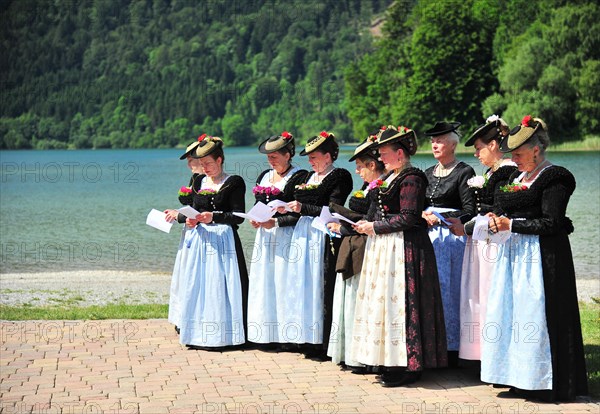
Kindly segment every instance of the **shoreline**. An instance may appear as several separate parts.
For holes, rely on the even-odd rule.
[[[119,304],[137,305],[142,304],[168,304],[171,279],[171,274],[163,272],[111,270],[75,270],[73,271],[61,271],[18,273],[0,273],[0,305],[33,307],[54,306],[84,307],[96,305]],[[600,279],[576,279],[578,297],[579,301],[588,302],[593,302],[593,298],[600,298]]]

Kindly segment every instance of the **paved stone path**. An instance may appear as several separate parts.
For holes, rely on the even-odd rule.
[[[0,321],[0,414],[23,413],[109,413],[113,414],[138,413],[309,413],[313,414],[346,413],[600,413],[600,403],[586,398],[567,404],[546,404],[530,402],[517,398],[498,398],[500,390],[481,383],[474,369],[429,370],[417,384],[401,388],[382,388],[371,375],[362,376],[343,371],[330,362],[315,362],[295,353],[271,353],[255,350],[216,352],[190,350],[180,344],[172,326],[165,320],[106,320],[102,321]]]

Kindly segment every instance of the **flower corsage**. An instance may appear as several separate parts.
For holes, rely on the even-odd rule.
[[[313,190],[317,188],[318,188],[318,184],[308,184],[304,183],[295,186],[295,189],[300,190],[306,190],[304,191]]]
[[[213,195],[217,193],[217,191],[213,189],[209,188],[205,188],[198,191],[197,194],[202,195]]]
[[[192,190],[190,187],[182,186],[179,190],[178,195],[181,196],[189,196],[192,194]]]
[[[363,190],[356,190],[352,195],[353,197],[358,198],[365,198],[365,194]]]
[[[483,188],[487,185],[488,179],[487,175],[482,175],[484,176],[475,176],[467,180],[467,185],[472,188]]]
[[[254,187],[252,191],[254,195],[260,194],[264,194],[268,196],[276,196],[280,194],[282,192],[278,188],[273,186],[267,187],[257,185],[257,186]]]
[[[500,190],[504,192],[516,192],[526,190],[529,188],[527,186],[519,183],[511,183],[500,187]]]
[[[370,191],[377,188],[387,188],[388,184],[386,181],[379,179],[377,179],[370,182],[367,188]]]
[[[179,189],[178,193],[178,197],[181,204],[186,205],[191,205],[193,201],[193,197],[192,190],[190,187],[183,186]]]

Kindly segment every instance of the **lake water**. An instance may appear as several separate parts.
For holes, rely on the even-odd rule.
[[[171,273],[182,226],[176,224],[168,234],[147,226],[145,220],[150,209],[178,208],[177,190],[187,184],[190,174],[185,162],[178,159],[182,149],[154,149],[147,150],[10,151],[0,151],[0,273],[92,269],[144,270]],[[567,167],[576,176],[577,188],[568,206],[568,214],[574,222],[575,230],[571,238],[578,278],[597,278],[600,274],[598,243],[600,235],[600,152],[586,153],[551,153],[548,158],[556,164]],[[226,148],[226,172],[243,176],[247,185],[246,204],[249,209],[253,202],[251,190],[259,173],[268,167],[265,156],[253,148]],[[254,231],[247,222],[240,226],[240,236],[244,245],[247,260],[251,260]],[[348,168],[353,174],[357,188],[361,180],[354,172],[354,163],[346,162],[354,148],[342,147],[336,166]],[[413,164],[423,170],[435,162],[432,156],[425,154],[413,157]],[[484,169],[471,155],[460,155],[460,159],[472,165],[479,175]],[[308,169],[307,158],[298,156],[294,158],[298,165]]]

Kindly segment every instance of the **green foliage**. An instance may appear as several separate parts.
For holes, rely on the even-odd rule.
[[[356,135],[363,136],[374,122],[394,123],[408,125],[419,131],[442,119],[454,119],[463,122],[463,130],[471,131],[492,113],[500,115],[510,124],[517,124],[526,113],[541,117],[548,124],[553,141],[577,140],[587,135],[598,134],[600,109],[600,56],[600,7],[591,1],[566,2],[561,0],[505,0],[498,2],[479,0],[432,2],[419,0],[412,2],[397,2],[388,10],[383,39],[374,44],[377,48],[346,68],[345,105]]]
[[[343,111],[343,67],[370,48],[371,38],[362,34],[373,14],[383,11],[393,0],[253,1],[246,2],[151,0],[92,0],[62,2],[46,0],[8,0],[3,2],[0,17],[0,70],[2,99],[0,103],[0,148],[46,148],[167,147],[186,144],[202,132],[222,136],[229,145],[253,144],[276,131],[289,129],[301,140],[307,139],[306,132],[330,128],[348,132],[348,120]],[[268,119],[262,114],[266,111],[277,117]]]
[[[285,129],[293,133],[301,143],[322,129],[332,130],[343,142],[361,140],[381,124],[404,124],[421,131],[441,119],[460,120],[466,133],[494,112],[513,125],[528,113],[546,120],[553,142],[569,141],[600,133],[600,7],[592,0],[448,0],[440,2],[421,0],[222,1],[152,0],[89,0],[63,2],[46,0],[6,0],[0,7],[0,92],[0,148],[130,148],[184,146],[203,132],[222,137],[228,145],[251,145]],[[380,24],[382,36],[374,40],[369,31],[373,22]]]

